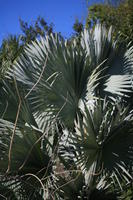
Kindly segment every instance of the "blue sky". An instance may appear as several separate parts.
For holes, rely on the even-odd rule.
[[[87,11],[86,0],[0,0],[0,44],[2,40],[2,39],[10,34],[20,34],[19,18],[21,18],[25,21],[29,22],[30,23],[35,21],[35,20],[39,15],[43,17],[49,23],[54,23],[54,28],[57,32],[61,32],[65,37],[69,37],[73,32],[72,27],[75,20],[77,18],[82,21],[84,21],[87,14]],[[99,0],[88,0],[90,6],[93,3],[97,2]]]

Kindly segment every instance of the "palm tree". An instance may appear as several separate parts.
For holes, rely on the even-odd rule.
[[[111,27],[108,32],[103,26],[97,25],[93,31],[84,30],[79,43],[76,38],[70,42],[65,40],[59,35],[50,35],[35,41],[31,44],[25,47],[25,51],[11,69],[7,72],[6,79],[1,83],[0,116],[0,138],[1,158],[0,162],[1,188],[5,188],[3,196],[10,196],[11,199],[82,199],[111,199],[121,195],[122,191],[132,183],[132,163],[133,149],[132,138],[133,123],[132,110],[122,107],[132,91],[132,70],[133,62],[132,57],[133,51],[132,47],[126,50],[117,45],[117,40],[113,40]]]

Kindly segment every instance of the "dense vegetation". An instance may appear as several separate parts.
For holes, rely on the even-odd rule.
[[[126,46],[129,42],[133,42],[133,1],[131,0],[119,0],[121,1],[116,0],[114,1],[110,1],[110,3],[100,4],[96,4],[89,7],[87,20],[86,21],[86,25],[87,27],[91,27],[95,24],[99,22],[103,24],[108,28],[111,26],[113,26],[115,36],[119,34],[119,40],[122,44],[126,44]]]
[[[59,34],[54,33],[53,29],[53,25],[48,25],[43,18],[38,18],[34,25],[29,25],[20,19],[23,36],[11,36],[3,41],[0,54],[0,125],[0,198],[30,200],[38,199],[53,200],[75,200],[79,199],[98,200],[117,200],[121,199],[131,200],[133,196],[133,185],[132,181],[133,173],[133,112],[132,99],[133,93],[133,48],[131,44],[127,45],[129,38],[123,43],[123,38],[117,37],[117,32],[114,24],[114,29],[110,28],[110,24],[95,24],[93,16],[91,16],[91,28],[84,29],[82,24],[77,21],[74,26],[76,34],[72,39],[66,40]],[[129,2],[125,1],[115,7],[108,5],[112,9],[118,9]],[[102,18],[98,16],[96,22]],[[108,6],[103,4],[101,7]]]

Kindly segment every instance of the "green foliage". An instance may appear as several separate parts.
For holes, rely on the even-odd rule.
[[[120,42],[124,44],[128,44],[128,43],[133,41],[133,21],[132,23],[133,15],[133,1],[131,0],[126,0],[121,2],[116,6],[115,6],[111,4],[94,4],[93,6],[89,7],[88,16],[86,23],[86,27],[90,27],[94,25],[98,22],[99,22],[106,25],[105,26],[108,28],[112,25],[114,29],[114,35],[116,36],[118,33],[119,31],[120,35]]]
[[[22,51],[22,45],[20,45],[20,37],[15,36],[11,35],[8,38],[3,40],[2,43],[0,50],[0,78],[3,78],[6,72],[13,64]]]
[[[36,21],[32,24],[28,25],[28,23],[23,21],[22,19],[18,20],[20,21],[20,27],[23,33],[21,40],[25,43],[29,43],[34,40],[39,36],[45,36],[47,33],[48,35],[51,34],[53,31],[53,26],[52,22],[49,26],[47,23],[44,19],[45,18],[43,18],[39,16]]]
[[[79,21],[77,18],[73,26],[73,30],[75,31],[77,35],[80,35],[83,30],[83,24],[80,22]]]

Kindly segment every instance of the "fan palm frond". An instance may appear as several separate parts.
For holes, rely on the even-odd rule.
[[[87,31],[86,29],[82,35],[80,47],[77,48],[76,39],[70,44],[58,35],[47,36],[35,41],[30,45],[25,48],[25,52],[16,63],[14,67],[14,73],[17,81],[21,83],[27,92],[29,101],[32,106],[33,111],[40,114],[46,112],[51,113],[51,116],[56,116],[59,112],[59,117],[66,125],[73,126],[73,123],[76,113],[79,112],[78,106],[80,100],[86,97],[91,99],[98,96],[104,97],[107,93],[108,95],[115,98],[128,94],[131,90],[131,77],[129,73],[132,62],[131,56],[132,49],[129,49],[127,52],[119,51],[120,49],[116,46],[116,42],[112,40],[111,29],[108,31],[103,27],[98,25],[93,31]]]
[[[86,180],[90,185],[90,176],[93,180],[93,175],[96,176],[101,174],[105,175],[109,174],[121,187],[120,180],[124,179],[128,183],[133,178],[130,174],[130,165],[131,167],[133,153],[132,148],[132,141],[133,133],[132,135],[133,125],[133,119],[129,113],[128,114],[128,109],[118,111],[118,108],[107,103],[102,103],[97,101],[93,110],[92,110],[85,105],[83,112],[83,118],[79,116],[76,124],[75,122],[76,132],[74,133],[69,133],[69,138],[70,144],[73,148],[74,153],[75,151],[74,159],[77,164],[86,174]]]
[[[112,36],[112,26],[108,31],[105,27],[98,24],[99,25],[96,25],[95,29],[90,31],[86,30],[82,33],[81,44],[81,45],[85,50],[87,53],[87,58],[88,56],[91,63],[91,67],[93,70],[97,67],[96,66],[103,62],[105,59],[106,61],[102,67],[107,66],[103,72],[104,78],[104,79],[100,81],[100,85],[99,90],[100,90],[102,94],[106,92],[108,92],[108,96],[112,97],[112,94],[116,100],[117,95],[118,96],[122,96],[131,92],[132,84],[132,77],[131,72],[133,64],[133,49],[131,48],[127,49],[127,51],[124,50],[122,46],[117,45],[117,40],[114,40]]]

